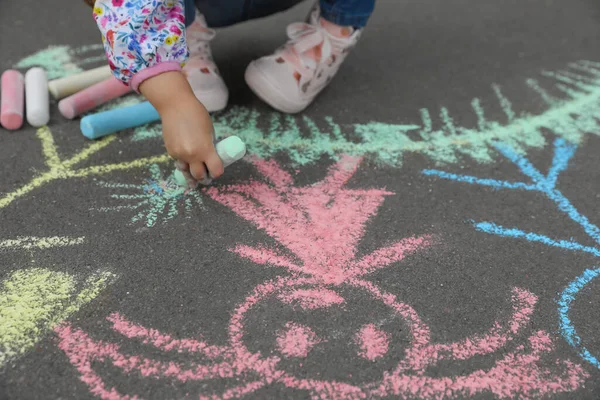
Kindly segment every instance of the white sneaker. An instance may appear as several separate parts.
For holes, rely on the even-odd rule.
[[[310,15],[307,23],[295,23],[287,26],[287,33],[290,40],[273,54],[261,58],[250,63],[246,70],[245,77],[247,83],[256,95],[275,109],[287,113],[297,113],[305,109],[314,99],[329,83],[336,74],[351,48],[355,46],[361,34],[361,30],[354,30],[349,36],[341,37],[332,35],[323,25],[320,16],[320,9],[317,5]],[[315,49],[320,48],[321,56],[315,59]]]
[[[186,38],[190,52],[190,56],[186,64],[183,69],[194,92],[198,98],[209,112],[213,112],[222,110],[227,107],[229,93],[226,85],[219,73],[218,69],[213,59],[209,43],[214,38],[216,34],[214,30],[208,28],[204,16],[197,12],[195,20],[186,30]]]

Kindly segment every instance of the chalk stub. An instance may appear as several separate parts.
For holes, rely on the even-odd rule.
[[[12,130],[17,130],[23,125],[24,103],[24,77],[19,71],[13,70],[7,70],[2,75],[0,79],[1,92],[0,115],[0,123],[5,129]]]
[[[109,66],[107,65],[77,74],[53,80],[48,83],[47,89],[55,99],[59,100],[76,93],[93,85],[111,77],[112,73]]]
[[[35,127],[40,127],[46,125],[50,119],[50,111],[47,75],[44,69],[38,67],[34,67],[27,71],[25,75],[25,91],[26,113],[26,117],[29,124]]]
[[[178,169],[177,168],[174,172],[174,179],[177,184],[182,187],[186,187],[187,185],[187,181],[183,173]]]
[[[59,111],[65,118],[72,119],[109,101],[122,96],[130,92],[131,88],[124,84],[112,76],[104,80],[63,99],[58,103]]]

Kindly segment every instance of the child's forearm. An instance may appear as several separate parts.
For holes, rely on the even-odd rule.
[[[182,72],[173,71],[163,73],[150,78],[144,81],[139,87],[140,91],[157,110],[161,114],[168,110],[190,102],[198,101],[191,88],[186,77]]]

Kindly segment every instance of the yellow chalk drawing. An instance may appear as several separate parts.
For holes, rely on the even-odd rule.
[[[116,136],[110,136],[91,144],[68,159],[62,160],[60,156],[52,134],[48,127],[43,127],[37,130],[37,136],[41,142],[45,164],[49,169],[45,172],[33,177],[29,182],[0,198],[0,209],[5,207],[12,203],[16,199],[25,195],[49,182],[60,179],[77,178],[86,177],[92,175],[99,175],[121,170],[126,170],[148,166],[152,164],[169,162],[170,158],[167,154],[142,158],[126,162],[96,165],[74,169],[75,165],[87,159],[93,154],[102,149],[115,140]]]
[[[107,286],[115,276],[109,272],[99,272],[89,277],[81,284],[71,275],[46,269],[36,268],[25,270],[16,271],[4,282],[0,294],[0,367],[22,355],[32,348],[50,330],[98,296]]]
[[[0,249],[8,249],[12,248],[25,249],[33,249],[31,248],[43,249],[73,245],[82,244],[86,238],[83,237],[73,238],[56,236],[54,237],[19,237],[15,239],[0,241]]]

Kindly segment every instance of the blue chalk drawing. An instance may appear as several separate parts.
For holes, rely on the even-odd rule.
[[[581,339],[578,335],[568,315],[569,309],[571,304],[575,299],[578,293],[595,278],[600,275],[600,268],[596,268],[587,270],[568,285],[562,293],[558,302],[559,308],[560,328],[562,334],[570,345],[577,349],[580,356],[594,366],[600,369],[600,363],[597,358],[592,355],[585,347],[581,345]]]
[[[549,246],[562,248],[568,250],[586,252],[600,257],[600,250],[593,247],[583,246],[581,244],[570,241],[562,240],[555,240],[539,234],[533,233],[527,233],[521,230],[513,228],[508,229],[490,222],[482,222],[478,223],[474,223],[475,228],[479,231],[499,236],[515,238],[523,238],[529,241],[542,243]]]
[[[129,184],[105,182],[98,182],[100,186],[111,189],[117,189],[132,190],[138,192],[133,194],[111,194],[112,199],[124,200],[129,202],[133,200],[135,204],[128,204],[119,206],[107,207],[103,207],[96,210],[107,212],[127,210],[141,210],[131,218],[131,223],[135,223],[140,221],[144,221],[147,227],[154,227],[161,215],[163,224],[180,214],[179,213],[180,204],[183,204],[187,218],[195,203],[202,208],[202,201],[201,197],[197,191],[190,191],[179,186],[176,182],[173,173],[165,179],[158,165],[152,164],[150,168],[151,177],[142,184]]]
[[[521,190],[539,192],[554,203],[558,209],[579,225],[596,244],[600,246],[600,229],[576,209],[574,205],[556,187],[560,173],[566,170],[569,162],[575,153],[578,146],[562,138],[555,138],[554,143],[554,151],[552,163],[547,174],[543,173],[532,164],[529,159],[513,150],[510,146],[499,142],[494,146],[500,154],[517,166],[524,175],[529,178],[530,182],[511,182],[503,180],[481,178],[467,175],[451,173],[435,169],[426,169],[421,172],[425,175],[458,182],[489,187],[498,190]],[[600,362],[585,348],[568,315],[571,304],[583,287],[600,274],[600,268],[588,270],[568,285],[557,301],[561,333],[565,339],[578,353],[583,359],[600,369]],[[572,240],[553,239],[544,235],[533,232],[526,232],[517,228],[507,228],[492,222],[478,222],[472,221],[474,228],[478,231],[497,236],[525,240],[571,251],[578,251],[600,257],[600,247],[586,246]]]

